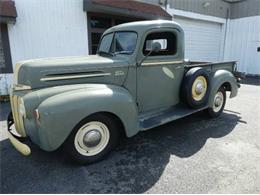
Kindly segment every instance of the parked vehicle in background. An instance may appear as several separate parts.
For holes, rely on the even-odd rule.
[[[222,113],[226,100],[226,91],[230,91],[231,98],[237,95],[239,85],[235,70],[236,62],[222,62],[218,63],[204,62],[192,62],[184,60],[184,34],[181,26],[172,21],[153,21],[135,22],[118,25],[107,30],[103,35],[96,55],[77,57],[54,58],[31,60],[17,63],[14,75],[14,85],[10,96],[11,100],[12,112],[9,116],[8,121],[9,138],[16,148],[25,155],[30,155],[30,147],[21,142],[21,138],[27,137],[45,151],[53,151],[62,146],[71,158],[81,163],[91,163],[103,159],[116,145],[121,136],[131,137],[140,132],[167,123],[205,109],[210,117],[217,117]],[[11,128],[13,122],[20,137],[13,134]]]

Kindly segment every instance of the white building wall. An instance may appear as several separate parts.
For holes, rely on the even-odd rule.
[[[246,72],[248,74],[256,75],[260,75],[260,52],[257,52],[257,47],[260,47],[260,16],[254,16],[252,17],[248,17],[236,19],[229,20],[228,24],[224,56],[224,60],[238,60],[238,70],[242,72]]]
[[[88,54],[88,38],[87,17],[86,12],[83,11],[83,4],[82,0],[15,0],[16,7],[18,16],[15,24],[8,24],[8,27],[11,53],[13,66],[19,61],[36,58],[84,55]],[[0,74],[0,95],[7,94],[6,88],[8,89],[12,79],[12,74]]]

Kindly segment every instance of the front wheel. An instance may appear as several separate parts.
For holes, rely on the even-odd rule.
[[[207,110],[209,117],[213,118],[217,117],[221,115],[224,109],[226,101],[226,92],[224,88],[222,86],[217,92],[214,97],[214,101],[212,107],[208,108]]]
[[[102,114],[96,114],[87,118],[79,123],[74,129],[66,141],[64,145],[65,153],[68,154],[71,159],[79,163],[84,164],[96,162],[101,160],[105,158],[117,144],[119,139],[119,130],[115,121],[110,117],[106,115]]]

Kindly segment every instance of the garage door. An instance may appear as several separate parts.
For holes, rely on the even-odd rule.
[[[191,19],[177,17],[173,19],[180,24],[184,30],[185,36],[185,58],[192,60],[201,61],[219,61],[220,59],[221,36],[222,34],[222,24],[217,23]]]

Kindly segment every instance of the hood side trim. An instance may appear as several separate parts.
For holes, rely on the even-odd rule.
[[[93,74],[82,74],[68,75],[60,76],[62,75],[56,76],[48,76],[40,79],[40,81],[50,81],[65,80],[73,79],[86,78],[94,77],[109,76],[112,74],[110,73],[95,73]]]

